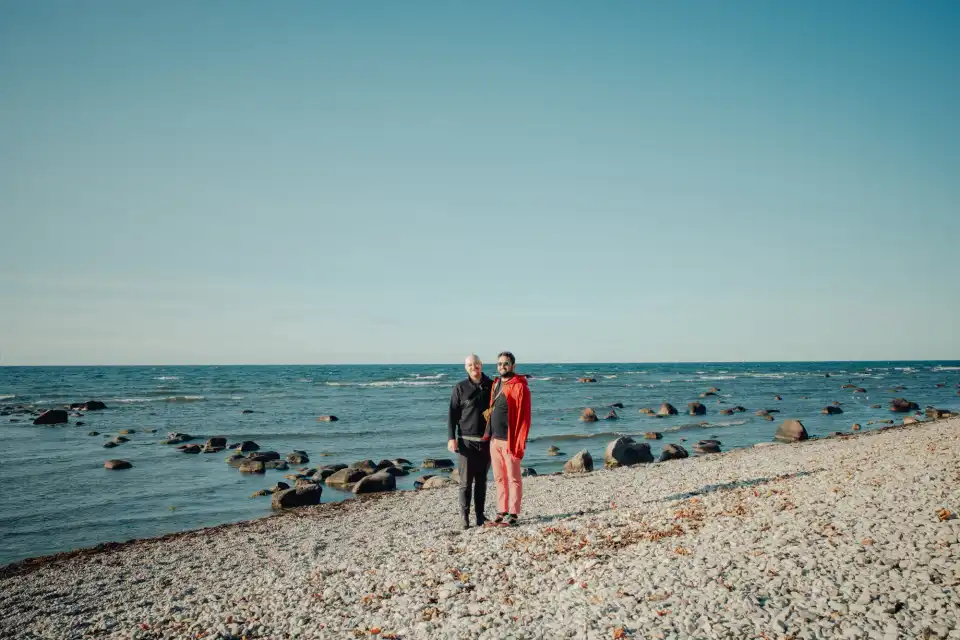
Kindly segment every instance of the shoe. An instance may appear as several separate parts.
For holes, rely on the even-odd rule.
[[[504,518],[508,515],[505,513],[498,513],[496,517],[491,521],[486,521],[484,525],[488,527],[493,526],[503,526],[504,522]]]
[[[476,519],[476,526],[480,527],[485,526],[486,520],[485,516],[482,514],[477,514]]]
[[[508,514],[504,520],[504,526],[516,526],[518,521],[518,516],[514,514]]]
[[[461,528],[462,530],[466,530],[470,528],[470,526],[469,519],[467,514],[462,514],[461,519]]]

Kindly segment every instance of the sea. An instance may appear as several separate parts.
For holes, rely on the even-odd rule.
[[[283,366],[148,366],[0,367],[0,430],[5,444],[0,460],[0,565],[46,554],[262,517],[271,514],[270,497],[250,498],[254,491],[272,486],[295,469],[248,476],[223,462],[228,453],[189,455],[161,442],[168,432],[184,432],[201,438],[224,435],[231,441],[251,440],[284,456],[295,449],[307,451],[311,466],[403,457],[418,465],[426,457],[446,458],[446,422],[451,388],[466,375],[461,364],[441,365]],[[908,362],[824,362],[656,364],[518,364],[517,371],[528,375],[532,397],[532,425],[524,465],[544,474],[560,471],[567,457],[586,449],[600,467],[607,442],[622,434],[642,437],[646,431],[662,432],[662,439],[650,441],[655,456],[666,443],[692,444],[701,439],[718,439],[724,451],[770,441],[782,419],[801,419],[811,437],[849,431],[856,422],[866,431],[884,426],[868,422],[894,418],[887,406],[894,396],[948,410],[960,410],[960,361],[912,361]],[[98,399],[108,408],[70,417],[70,425],[33,426],[32,417],[8,413],[18,405],[51,408]],[[639,413],[641,408],[657,409],[664,401],[673,404],[681,414],[659,419]],[[133,430],[130,441],[110,450],[101,446],[122,429]],[[322,502],[355,499],[351,493],[324,487]],[[398,479],[398,490],[412,490],[416,477],[436,471],[424,469]],[[133,469],[106,471],[103,462],[114,457],[132,462]],[[708,409],[705,416],[686,415],[687,403],[700,400]],[[593,408],[601,419],[587,424],[578,418],[585,407]],[[779,410],[773,423],[755,415],[759,408]],[[822,415],[822,408],[839,401],[843,414]],[[719,410],[739,404],[747,411],[725,417]],[[616,420],[603,420],[614,403],[623,403]],[[317,422],[318,415],[337,415],[337,422]],[[561,450],[562,456],[546,455],[552,444]],[[718,390],[714,396],[698,397],[712,387]],[[855,384],[867,393],[840,387]]]

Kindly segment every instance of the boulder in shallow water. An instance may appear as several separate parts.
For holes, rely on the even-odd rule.
[[[547,455],[550,456],[558,456],[562,455],[562,453],[558,447],[556,446],[550,446],[547,450]]]
[[[274,493],[271,502],[272,509],[281,509],[315,505],[319,504],[321,500],[322,488],[320,484],[310,484],[288,489]]]
[[[100,435],[100,432],[95,431],[91,431],[86,435],[91,436],[95,436]]]
[[[378,472],[371,475],[366,476],[359,481],[354,485],[352,490],[354,494],[374,493],[379,492],[390,491],[396,489],[396,477],[390,474],[382,472]]]
[[[672,405],[668,403],[663,403],[659,409],[657,414],[661,416],[673,415],[677,415],[678,413],[677,409]]]
[[[260,446],[256,442],[252,441],[243,441],[235,447],[238,452],[243,452],[256,451],[260,449]]]
[[[105,448],[113,448],[118,446],[118,443],[117,443],[113,441],[108,441],[101,445]]]
[[[266,469],[281,470],[288,470],[289,466],[287,462],[283,460],[270,460],[263,463]]]
[[[239,471],[243,473],[265,473],[265,466],[263,462],[250,460],[249,459],[239,464]]]
[[[184,453],[191,454],[199,454],[202,449],[200,445],[196,444],[191,444],[187,445],[182,445],[177,447],[177,449]]]
[[[254,413],[254,411],[250,409],[245,409],[240,413],[245,414],[250,414]]]
[[[392,459],[393,466],[402,467],[412,467],[414,466],[411,461],[403,458]]]
[[[378,470],[375,462],[369,459],[367,460],[357,461],[350,464],[348,468],[362,470],[367,475],[373,474]]]
[[[103,410],[107,408],[105,404],[101,401],[97,400],[89,400],[83,404],[81,408],[87,411],[96,411]]]
[[[449,459],[438,459],[426,458],[422,464],[422,468],[433,468],[437,469],[444,468],[452,468],[454,465],[453,461]]]
[[[623,436],[608,443],[604,455],[604,463],[607,468],[614,468],[622,466],[628,466],[636,464],[653,462],[653,457],[650,450],[650,445],[646,443],[637,443],[631,437]]]
[[[687,458],[689,454],[685,448],[678,444],[665,444],[658,460],[659,462],[663,462],[671,460]]]
[[[904,398],[896,398],[891,401],[890,407],[890,411],[902,413],[919,410],[919,405],[914,402],[905,400]]]
[[[688,404],[688,411],[690,415],[706,415],[706,407],[702,403],[698,402],[692,402]]]
[[[623,409],[624,407],[623,403],[621,402],[616,402],[608,406],[611,408],[616,408]]]
[[[703,454],[720,453],[720,442],[715,440],[700,440],[692,447],[696,453]]]
[[[431,476],[422,482],[420,488],[424,490],[436,489],[448,486],[453,486],[456,484],[452,479],[445,476]]]
[[[167,440],[163,441],[162,444],[179,444],[193,440],[195,437],[185,433],[173,432],[169,432],[167,435]]]
[[[919,422],[916,418],[908,416],[903,418],[903,424],[906,425],[912,424],[916,424]]]
[[[346,468],[333,473],[324,480],[327,485],[342,488],[351,485],[359,481],[368,475],[364,470],[353,468]]]
[[[644,438],[650,440],[655,440],[662,439],[663,435],[661,432],[644,432]]]
[[[34,425],[48,425],[68,423],[68,415],[66,411],[58,409],[53,409],[42,412],[33,422]]]
[[[104,463],[104,469],[114,470],[127,469],[132,468],[133,465],[128,461],[116,459],[111,459]]]
[[[619,417],[615,411],[611,410],[604,418],[604,420],[617,420],[620,418]]]
[[[317,417],[317,422],[334,422],[339,420],[337,416],[331,415],[326,415]]]
[[[594,378],[582,377],[577,379],[579,383],[595,383],[598,381]]]
[[[933,407],[927,407],[925,410],[925,414],[928,418],[935,419],[940,419],[952,417],[953,413],[947,410],[944,410]]]
[[[581,413],[579,420],[583,422],[595,422],[599,420],[595,412],[592,408],[585,408]]]
[[[137,432],[133,429],[122,429],[117,432],[122,435],[133,435]]]
[[[275,451],[256,451],[247,454],[247,459],[255,461],[265,462],[282,459],[279,453]]]
[[[832,405],[828,405],[822,409],[821,414],[828,415],[833,415],[842,414],[843,411],[840,407]]]
[[[231,466],[237,468],[243,463],[249,461],[246,457],[238,453],[234,453],[225,459],[226,463]]]
[[[775,434],[774,439],[781,442],[798,442],[808,439],[808,434],[803,424],[798,420],[788,420],[782,423]]]
[[[449,480],[450,479],[443,476],[437,476],[433,474],[426,474],[414,480],[414,489],[418,490],[422,489],[425,482],[432,478],[439,477]]]
[[[403,468],[391,465],[391,466],[383,468],[378,470],[377,473],[386,473],[397,477],[409,475],[409,471]],[[458,473],[458,469],[453,471],[452,477]]]
[[[294,464],[305,464],[309,463],[309,458],[305,451],[301,450],[295,450],[287,455],[286,459],[289,463]]]
[[[593,471],[593,460],[588,450],[582,450],[572,457],[564,464],[563,473],[587,473]]]
[[[521,477],[535,477],[538,475],[536,470],[532,467],[524,467],[521,472]]]
[[[860,424],[853,424],[851,428],[852,431],[858,431],[862,428]]]
[[[227,439],[224,437],[211,437],[206,442],[203,448],[205,452],[214,452],[222,450],[227,446]]]
[[[655,412],[650,408],[645,408],[647,407],[639,409],[639,413],[647,415],[655,415]]]

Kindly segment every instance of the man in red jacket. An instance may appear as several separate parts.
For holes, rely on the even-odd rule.
[[[486,435],[491,440],[490,453],[498,500],[498,514],[490,524],[512,526],[516,524],[520,512],[522,495],[521,461],[524,455],[531,419],[531,404],[530,393],[526,377],[515,373],[515,357],[511,352],[505,351],[498,355],[497,365],[499,374],[491,390],[490,412]]]

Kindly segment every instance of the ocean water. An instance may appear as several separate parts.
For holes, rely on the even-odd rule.
[[[286,453],[299,448],[311,455],[311,466],[360,460],[405,457],[418,465],[424,457],[446,457],[446,412],[452,385],[466,376],[460,365],[357,366],[0,367],[0,410],[24,403],[43,408],[96,399],[106,402],[108,409],[70,418],[70,425],[32,426],[32,416],[0,416],[0,428],[5,444],[0,463],[0,565],[38,555],[259,517],[270,513],[270,498],[249,498],[254,491],[271,486],[291,471],[268,471],[266,475],[245,475],[223,463],[227,453],[188,455],[160,442],[169,431],[255,441],[264,449]],[[601,466],[604,447],[616,435],[661,431],[664,439],[650,442],[656,456],[664,444],[719,438],[724,451],[770,440],[782,418],[800,418],[811,435],[828,435],[859,423],[868,431],[867,421],[894,418],[886,405],[898,395],[926,406],[960,410],[960,362],[820,362],[814,363],[664,364],[518,364],[518,372],[529,374],[534,408],[531,435],[524,464],[544,474],[560,470],[566,457],[547,457],[548,446],[556,445],[568,456],[587,448]],[[637,411],[669,401],[682,412],[708,387],[719,387],[719,396],[706,398],[707,416],[680,415],[656,420]],[[578,420],[582,408],[593,407],[602,419],[615,401],[624,403],[617,420],[585,424]],[[137,430],[129,442],[108,450],[101,444],[122,429]],[[106,471],[102,462],[115,457],[133,462],[131,471]],[[351,499],[353,495],[324,487],[323,502]],[[818,412],[833,401],[841,401],[844,414],[826,417]],[[781,410],[773,423],[753,415],[760,408]],[[740,404],[748,412],[722,417],[719,409]],[[398,480],[399,489],[411,489],[419,472]],[[867,389],[864,395],[840,387],[849,382]],[[316,422],[325,413],[340,417],[337,423]],[[597,383],[577,383],[579,377],[596,377]]]

